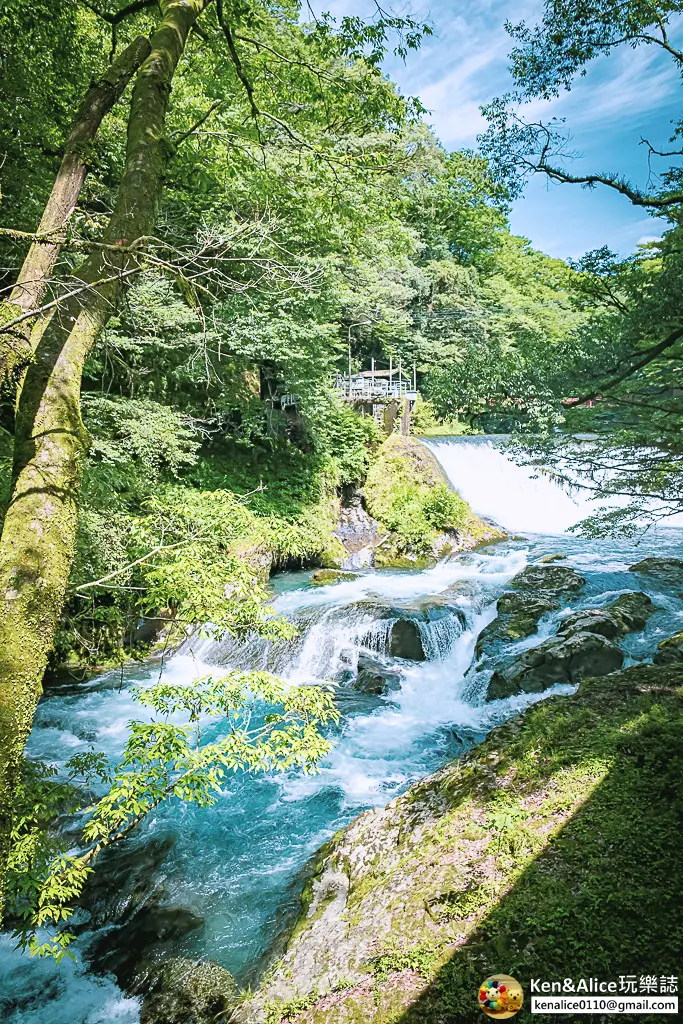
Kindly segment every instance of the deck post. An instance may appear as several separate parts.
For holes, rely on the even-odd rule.
[[[402,404],[401,427],[401,433],[404,435],[409,435],[410,431],[411,403],[409,398],[404,399]]]

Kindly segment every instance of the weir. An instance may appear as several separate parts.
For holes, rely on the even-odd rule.
[[[508,438],[500,435],[487,436],[422,438],[422,442],[430,449],[442,466],[451,484],[479,515],[490,519],[510,532],[558,535],[566,533],[579,522],[605,507],[616,508],[628,505],[629,497],[596,497],[589,489],[578,485],[570,489],[556,480],[542,467],[518,464],[504,451]],[[670,516],[662,523],[663,527],[683,527],[683,514]]]

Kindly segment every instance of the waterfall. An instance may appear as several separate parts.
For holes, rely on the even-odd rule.
[[[537,534],[454,556],[425,571],[365,571],[352,580],[311,588],[306,572],[275,577],[274,610],[298,627],[298,637],[277,646],[255,637],[240,640],[191,637],[179,652],[164,660],[105,674],[97,680],[48,689],[38,708],[27,754],[52,764],[62,775],[71,755],[95,748],[116,762],[121,756],[130,720],[147,714],[132,698],[131,685],[149,686],[161,678],[176,685],[190,684],[194,678],[232,668],[272,669],[293,687],[332,680],[342,719],[331,731],[334,746],[314,776],[291,770],[278,776],[237,774],[227,779],[214,807],[199,808],[170,801],[150,815],[130,842],[143,854],[149,841],[169,844],[166,859],[147,878],[141,868],[139,882],[150,886],[150,898],[200,914],[205,926],[177,941],[168,954],[216,960],[245,983],[251,983],[286,914],[296,903],[301,869],[320,845],[364,808],[381,805],[482,738],[492,728],[552,692],[567,692],[567,686],[486,703],[483,698],[492,665],[473,663],[477,636],[495,614],[495,601],[522,568],[546,554],[560,551],[587,579],[585,592],[573,599],[573,607],[593,607],[635,587],[650,589],[650,583],[629,573],[628,566],[648,552],[626,540],[592,541],[558,534],[587,511],[548,480],[514,465],[491,439],[429,441],[453,483],[478,511],[516,530]],[[107,932],[115,941],[119,921],[91,933],[86,930],[72,948],[81,959],[60,966],[21,956],[8,936],[0,937],[0,1017],[9,1024],[105,1024],[140,1024],[139,999],[124,995],[112,979],[87,972],[88,941]],[[683,600],[676,595],[651,591],[659,607],[645,631],[628,639],[628,655],[637,661],[649,656],[661,638],[682,628]],[[419,634],[425,660],[401,657],[390,641],[395,623],[412,618]],[[515,655],[554,631],[564,609],[558,609],[535,636],[505,646],[504,657]],[[678,555],[682,536],[668,529],[658,536],[651,553]],[[362,671],[387,677],[387,692],[355,687]],[[221,723],[207,724],[206,737],[220,736]]]
[[[458,437],[422,439],[440,463],[452,485],[477,513],[514,533],[557,535],[567,533],[575,524],[606,506],[617,507],[626,505],[629,499],[625,497],[598,498],[589,496],[591,492],[577,488],[570,492],[536,466],[517,465],[505,452],[505,439],[501,436]],[[668,518],[662,525],[677,527],[683,526],[683,513]]]

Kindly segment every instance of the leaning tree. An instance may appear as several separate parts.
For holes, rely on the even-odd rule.
[[[242,132],[224,131],[224,138],[256,147],[266,160],[267,148],[290,146],[311,161],[338,167],[340,175],[365,154],[350,152],[347,136],[386,130],[399,123],[409,107],[378,70],[390,33],[397,34],[397,52],[417,46],[425,27],[378,9],[374,20],[345,17],[338,26],[327,15],[302,26],[298,9],[270,5],[262,0],[246,4],[204,0],[137,0],[114,10],[103,10],[86,0],[72,0],[111,31],[111,63],[100,70],[81,101],[63,147],[61,166],[36,232],[22,232],[10,225],[1,230],[6,239],[31,243],[10,295],[0,310],[0,382],[13,407],[14,441],[11,487],[0,542],[0,888],[10,845],[14,788],[65,595],[74,552],[81,475],[89,444],[79,408],[84,363],[131,284],[146,267],[167,268],[177,281],[190,262],[193,296],[201,290],[202,269],[220,277],[220,262],[236,260],[224,244],[188,255],[155,235],[160,201],[177,148],[224,108],[242,107],[236,122]],[[132,78],[134,84],[125,109],[126,145],[113,205],[103,231],[77,238],[70,221],[87,173],[96,157],[95,135]],[[172,135],[168,123],[172,89],[184,72],[202,63],[202,71],[214,89],[213,99],[194,121]],[[285,87],[300,94],[303,101],[286,103],[272,84],[289,73]],[[121,39],[129,44],[115,57]]]

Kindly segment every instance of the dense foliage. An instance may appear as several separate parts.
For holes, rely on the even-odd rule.
[[[486,110],[490,127],[481,140],[495,178],[515,196],[529,174],[541,174],[556,182],[615,190],[624,201],[645,209],[653,218],[652,235],[661,235],[624,260],[606,245],[575,263],[573,296],[582,313],[572,332],[560,342],[552,362],[543,360],[539,351],[530,361],[537,371],[527,378],[550,402],[564,428],[562,434],[541,433],[530,447],[532,457],[555,465],[559,478],[591,488],[599,497],[622,499],[622,508],[608,507],[583,525],[591,533],[619,530],[635,531],[681,510],[681,401],[680,372],[682,347],[680,225],[683,195],[679,162],[682,121],[674,122],[672,136],[667,142],[645,139],[649,185],[645,190],[617,171],[576,174],[571,167],[570,126],[527,116],[527,105],[569,89],[591,61],[618,48],[648,48],[680,73],[683,57],[675,42],[680,3],[555,2],[548,0],[540,25],[507,25],[516,45],[510,57],[516,91],[492,102]],[[578,431],[594,434],[578,446],[571,435]]]
[[[511,26],[516,94],[493,101],[481,150],[447,153],[421,119],[420,101],[404,97],[380,69],[388,47],[405,57],[430,28],[378,8],[373,19],[312,17],[297,3],[194,4],[199,20],[191,24],[162,117],[163,164],[146,212],[154,234],[111,238],[136,125],[129,89],[106,113],[94,139],[76,155],[88,170],[38,309],[31,311],[34,367],[50,363],[39,349],[62,328],[60,318],[75,294],[97,292],[87,273],[97,253],[118,285],[72,379],[67,421],[54,433],[74,440],[73,475],[51,497],[78,496],[76,548],[60,557],[66,598],[58,604],[50,670],[89,669],[145,654],[161,634],[166,645],[208,622],[214,631],[281,639],[291,632],[267,607],[270,571],[335,561],[333,530],[340,495],[364,483],[367,507],[401,549],[426,555],[438,531],[463,528],[468,509],[442,480],[407,471],[400,438],[384,441],[374,418],[359,416],[342,403],[331,383],[334,373],[392,365],[414,376],[422,396],[415,411],[414,433],[516,431],[527,437],[525,452],[554,464],[559,476],[633,499],[629,506],[586,524],[590,531],[630,527],[651,498],[651,519],[679,509],[682,460],[680,169],[671,161],[660,174],[661,188],[646,194],[616,174],[578,178],[567,171],[559,128],[523,121],[524,103],[558,94],[598,55],[619,46],[658,46],[683,63],[666,30],[679,4],[550,2],[539,27]],[[102,788],[83,825],[84,854],[56,853],[46,831],[59,810],[72,807],[73,791],[33,767],[15,784],[8,906],[29,948],[59,956],[69,940],[60,930],[42,946],[35,929],[65,920],[100,846],[116,841],[167,796],[207,805],[228,770],[312,769],[328,747],[321,729],[337,715],[326,690],[285,690],[275,679],[255,674],[198,682],[183,692],[159,685],[138,694],[151,719],[133,723],[123,765],[114,768],[97,758],[73,765],[75,780],[96,779]],[[10,294],[54,183],[75,112],[92,83],[135,38],[153,36],[160,21],[156,3],[7,2],[0,6],[1,283]],[[532,171],[558,180],[612,188],[661,219],[662,238],[623,260],[604,247],[573,265],[546,256],[509,231],[507,209]],[[0,395],[0,473],[3,515],[11,519],[18,477],[38,448],[20,425],[43,406],[20,387]],[[27,317],[5,299],[0,307],[0,348]],[[205,744],[198,722],[206,718],[230,722],[228,739]],[[250,732],[255,699],[276,709]],[[11,817],[0,809],[0,840]],[[594,434],[577,448],[575,431]],[[672,159],[650,144],[651,157]],[[26,680],[34,697],[40,680]]]

